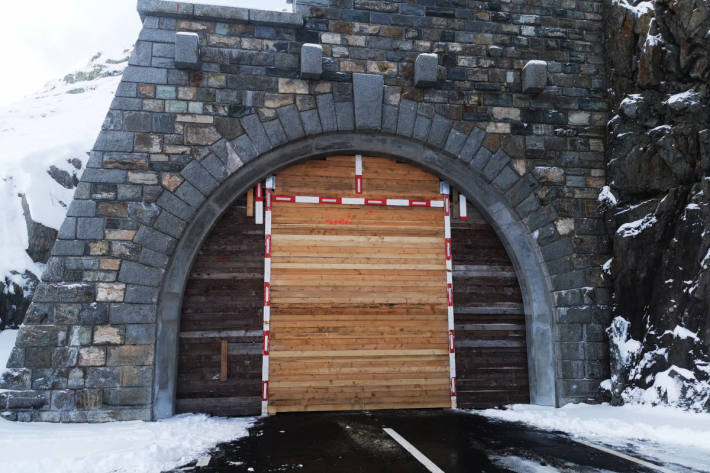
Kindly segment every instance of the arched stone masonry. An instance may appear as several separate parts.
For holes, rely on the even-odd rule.
[[[413,56],[403,56],[400,75],[326,70],[320,82],[293,79],[298,44],[306,38],[327,43],[333,61],[336,32],[318,32],[339,27],[320,10],[305,15],[194,5],[153,0],[139,2],[144,28],[62,226],[46,270],[27,315],[1,384],[0,406],[12,420],[91,421],[162,418],[173,414],[178,326],[182,293],[194,254],[220,215],[238,195],[271,172],[300,160],[332,153],[370,153],[410,161],[446,179],[467,195],[492,224],[513,260],[522,288],[526,314],[532,403],[555,405],[591,396],[606,372],[602,327],[607,317],[606,298],[597,263],[606,253],[600,217],[594,213],[594,197],[603,160],[601,127],[590,126],[586,104],[600,99],[586,98],[563,113],[528,101],[527,108],[508,107],[508,116],[466,115],[457,100],[438,102],[447,89],[415,90],[406,66]],[[176,30],[196,31],[200,35],[202,70],[189,72],[175,68],[170,56]],[[447,27],[464,29],[464,20],[444,20],[426,25],[442,37]],[[510,95],[521,103],[518,62],[505,61],[513,71]],[[559,166],[535,166],[529,160],[549,152],[558,160]],[[366,8],[337,10],[351,14],[375,23],[381,19]],[[505,92],[480,92],[480,102],[504,100]],[[547,99],[553,104],[569,103],[569,96],[551,94]],[[388,38],[378,26],[372,40]],[[412,11],[412,18],[429,18]],[[559,120],[559,134],[551,127]]]

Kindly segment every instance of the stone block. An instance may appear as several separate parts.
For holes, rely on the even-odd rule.
[[[71,367],[76,366],[78,359],[78,348],[74,347],[60,347],[53,350],[51,365],[55,368],[60,368]]]
[[[50,391],[44,391],[27,390],[23,391],[7,391],[7,409],[42,409],[48,407],[50,403]]]
[[[82,217],[77,219],[77,239],[94,240],[99,240],[103,238],[104,222],[104,218],[86,218]]]
[[[79,351],[78,366],[101,366],[105,365],[106,359],[106,349],[103,347],[92,346],[90,347],[80,348]]]
[[[72,326],[69,331],[68,345],[75,346],[87,345],[91,343],[91,326],[78,326]]]
[[[98,151],[106,151],[129,152],[133,151],[133,133],[117,131],[102,131],[99,135],[94,145],[93,150]]]
[[[319,115],[323,132],[337,131],[337,122],[333,98],[332,94],[321,94],[316,97],[318,110]]]
[[[51,347],[59,346],[65,341],[66,331],[66,327],[50,326],[43,326],[39,325],[31,326],[25,325],[20,327],[15,343],[17,347],[40,347],[44,346]]]
[[[254,145],[256,152],[263,153],[271,149],[271,143],[261,122],[256,114],[246,116],[241,119],[241,124]]]
[[[437,84],[438,64],[438,55],[435,53],[422,53],[416,57],[414,67],[414,83],[415,87],[431,87]]]
[[[323,71],[322,61],[323,55],[322,45],[318,44],[305,43],[301,47],[301,64],[300,77],[303,79],[319,79]]]
[[[280,107],[277,111],[278,117],[289,140],[295,140],[304,136],[305,132],[301,122],[300,115],[295,105],[288,105],[290,106]]]
[[[81,389],[76,391],[76,408],[80,410],[97,409],[101,407],[102,403],[102,397],[103,389]]]
[[[538,94],[543,91],[547,84],[547,62],[539,60],[532,60],[527,62],[522,71],[522,89],[524,93],[531,94]]]
[[[94,345],[110,345],[108,344],[119,345],[124,343],[125,335],[125,327],[119,326],[101,325],[103,326],[95,326],[93,332],[93,341]]]
[[[219,184],[205,168],[196,161],[192,161],[181,171],[181,175],[201,192],[205,195],[209,195]],[[188,220],[190,217],[184,218],[183,213],[170,212],[184,220]],[[166,195],[165,191],[162,196]],[[160,201],[158,203],[160,206]],[[168,208],[167,210],[172,210]]]
[[[110,311],[110,322],[113,324],[138,323],[153,323],[155,320],[155,306],[152,304],[133,304],[125,303],[123,304],[112,304]]]
[[[153,364],[153,359],[154,349],[153,345],[123,345],[125,346],[108,347],[107,366],[128,366],[151,365]]]
[[[0,390],[7,389],[13,390],[14,389],[31,389],[31,373],[29,369],[9,369],[0,372]],[[4,370],[4,367],[0,366],[0,370]]]
[[[119,387],[121,384],[121,376],[122,372],[120,367],[95,367],[87,369],[87,376],[85,384],[87,388],[104,388]]]
[[[354,73],[353,78],[354,110],[356,128],[361,129],[380,130],[381,128],[383,98],[384,92],[384,77],[381,75],[372,74]]]
[[[159,289],[155,287],[128,284],[124,301],[128,303],[153,304],[157,301]],[[144,248],[142,254],[148,251],[155,254],[160,254]],[[143,259],[141,262],[148,264]],[[163,256],[164,258],[168,258]]]
[[[100,302],[119,302],[123,300],[125,293],[125,284],[113,283],[99,283],[97,286],[96,300]]]
[[[103,395],[103,404],[106,406],[126,406],[145,405],[149,403],[150,399],[151,389],[148,387],[122,387],[120,388],[105,389]]]
[[[56,390],[51,392],[51,409],[57,411],[68,411],[74,409],[76,404],[75,401],[75,392],[72,390]]]
[[[155,342],[155,324],[132,324],[126,326],[125,339],[127,344],[150,344]]]
[[[171,251],[175,244],[175,239],[167,235],[152,229],[145,226],[141,226],[136,235],[134,241],[139,244],[152,250],[164,253],[167,253]],[[169,195],[177,201],[182,202],[171,194],[162,194],[165,195]],[[182,203],[186,208],[190,208],[186,204]]]

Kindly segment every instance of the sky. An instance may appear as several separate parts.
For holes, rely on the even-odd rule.
[[[136,0],[34,0],[30,1],[3,1],[3,13],[0,17],[0,30],[5,37],[5,41],[0,41],[0,55],[3,59],[4,74],[0,74],[0,105],[11,103],[40,90],[44,84],[86,65],[94,54],[101,51],[116,56],[135,42],[140,28],[140,20],[136,10]],[[190,3],[204,3],[276,10],[290,8],[284,0],[194,0]]]

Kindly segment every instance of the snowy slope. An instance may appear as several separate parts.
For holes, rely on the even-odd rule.
[[[33,262],[25,251],[27,247],[27,231],[19,195],[25,194],[33,220],[56,229],[60,226],[73,194],[73,189],[67,189],[54,180],[47,172],[52,165],[73,175],[82,173],[68,161],[79,159],[82,169],[88,158],[87,153],[93,145],[120,79],[120,74],[125,67],[128,53],[115,58],[95,57],[85,69],[76,72],[63,79],[50,82],[43,90],[20,101],[0,108],[0,211],[0,280],[12,271],[23,272],[28,269],[40,277],[42,269],[41,265]],[[77,79],[96,77],[89,81]]]

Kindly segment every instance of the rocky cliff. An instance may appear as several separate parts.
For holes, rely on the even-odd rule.
[[[612,379],[605,387],[610,388],[613,402],[637,402],[666,403],[696,410],[710,410],[710,201],[710,117],[708,81],[710,77],[710,0],[656,0],[652,1],[608,0],[605,33],[608,66],[611,119],[608,126],[607,169],[609,186],[600,196],[600,204],[606,212],[607,229],[613,240],[613,258],[603,268],[614,292],[614,322],[608,331],[611,343]]]

